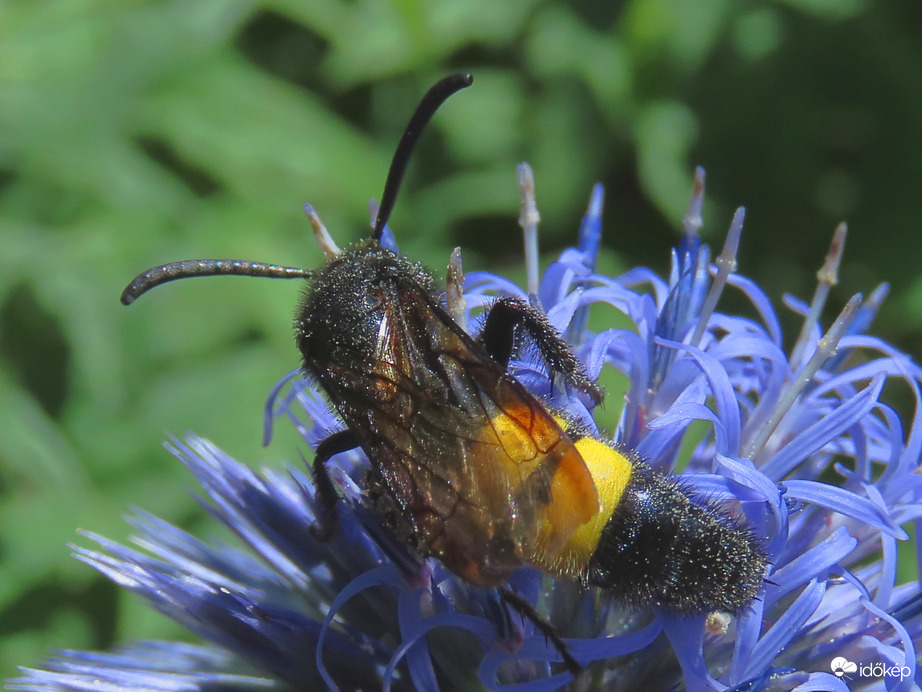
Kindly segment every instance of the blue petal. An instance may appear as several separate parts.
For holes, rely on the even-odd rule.
[[[717,448],[720,453],[734,455],[739,453],[740,445],[740,424],[739,409],[736,399],[736,394],[730,382],[725,369],[721,367],[718,361],[700,349],[676,342],[657,338],[657,342],[670,349],[683,350],[688,353],[701,370],[707,380],[717,413],[722,424],[723,435]]]
[[[897,633],[903,648],[902,650],[887,646],[882,642],[872,638],[869,643],[877,648],[881,655],[881,659],[897,666],[906,666],[909,670],[909,674],[901,679],[887,678],[888,690],[895,692],[906,692],[918,688],[914,686],[917,668],[915,647],[912,638],[904,625],[898,620],[888,613],[869,602],[862,600],[862,605],[877,617],[887,622]]]
[[[715,682],[708,671],[703,654],[703,640],[705,631],[704,622],[705,615],[687,618],[680,618],[664,617],[664,630],[679,660],[685,683],[687,689],[713,689]]]
[[[765,601],[769,607],[783,596],[811,580],[826,578],[830,570],[848,557],[857,545],[857,540],[849,535],[845,527],[841,527],[820,543],[773,571],[771,578],[772,583],[765,586]]]
[[[278,686],[274,679],[242,673],[246,665],[225,651],[211,647],[173,642],[144,641],[106,653],[62,650],[46,662],[47,670],[20,668],[22,676],[8,681],[6,688],[47,692],[66,690],[84,690],[98,692],[118,692],[129,688],[165,692],[209,690],[213,691],[272,688]]]
[[[786,647],[797,634],[806,621],[819,605],[827,588],[825,582],[811,581],[790,607],[781,614],[755,646],[750,655],[743,677],[748,677],[769,666],[779,653]]]
[[[663,627],[662,622],[657,619],[640,629],[615,636],[607,636],[591,639],[568,639],[566,642],[577,660],[584,663],[597,661],[638,652],[650,645],[659,635]]]
[[[876,404],[885,380],[880,376],[875,378],[868,387],[838,406],[829,414],[821,417],[804,430],[800,430],[796,436],[760,467],[769,478],[779,480],[805,459],[832,441],[853,425],[861,421]]]
[[[782,343],[782,334],[779,320],[770,300],[756,283],[749,279],[737,274],[731,274],[728,278],[729,285],[739,288],[752,304],[759,314],[773,344],[780,347]]]
[[[826,508],[852,518],[868,526],[875,528],[901,540],[907,540],[909,535],[893,522],[885,510],[868,500],[846,489],[812,480],[790,480],[781,483],[787,490],[788,497]]]
[[[808,681],[793,688],[791,692],[850,692],[848,686],[839,678],[834,675],[827,673],[811,673],[808,678]]]

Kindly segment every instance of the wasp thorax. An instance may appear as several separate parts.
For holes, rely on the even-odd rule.
[[[305,370],[319,376],[318,370],[328,371],[332,368],[361,369],[380,360],[381,354],[387,351],[387,340],[401,337],[393,330],[401,325],[401,315],[397,314],[405,295],[432,295],[433,279],[422,266],[373,242],[368,242],[344,251],[316,274],[308,284],[295,319],[296,341],[303,358]]]

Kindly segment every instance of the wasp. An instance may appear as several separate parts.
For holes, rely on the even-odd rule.
[[[180,278],[229,274],[307,280],[294,323],[304,374],[319,385],[345,427],[320,442],[311,468],[324,511],[321,532],[331,525],[338,496],[325,465],[335,454],[360,448],[371,462],[366,485],[382,515],[424,555],[435,557],[460,578],[481,588],[499,587],[508,604],[533,619],[556,644],[568,666],[579,667],[551,627],[505,586],[513,570],[527,565],[604,590],[627,605],[654,606],[679,614],[742,610],[756,596],[767,563],[764,551],[749,529],[714,505],[696,498],[673,477],[657,473],[639,459],[589,434],[560,412],[551,410],[509,373],[509,362],[524,338],[536,346],[551,376],[596,405],[603,397],[570,348],[539,309],[517,298],[501,297],[489,308],[479,334],[472,336],[451,316],[429,271],[382,244],[382,236],[411,153],[425,126],[446,98],[473,83],[470,74],[456,74],[439,81],[419,103],[395,152],[371,236],[342,252],[331,252],[326,264],[316,271],[240,260],[189,260],[158,266],[139,275],[121,294],[126,305],[153,287]]]

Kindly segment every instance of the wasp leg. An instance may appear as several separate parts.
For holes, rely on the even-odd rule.
[[[321,516],[317,517],[318,523],[313,532],[319,540],[327,540],[338,522],[335,508],[339,496],[326,468],[326,464],[332,456],[359,447],[359,441],[351,430],[343,430],[332,434],[320,442],[316,449],[312,469],[315,486],[320,503]]]
[[[503,600],[513,609],[523,617],[531,621],[540,632],[550,641],[560,654],[568,670],[575,676],[580,673],[582,667],[571,654],[567,645],[560,637],[551,623],[540,616],[532,605],[517,593],[506,587],[500,587],[498,591]]]
[[[523,328],[535,342],[552,374],[562,374],[569,385],[585,393],[597,404],[602,401],[602,390],[590,380],[570,347],[549,322],[542,312],[516,297],[503,297],[496,301],[491,308],[478,339],[494,359],[506,368],[514,350],[516,333],[519,327]]]

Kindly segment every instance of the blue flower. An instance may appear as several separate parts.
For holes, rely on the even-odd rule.
[[[660,472],[680,473],[684,484],[704,497],[735,507],[763,540],[771,565],[760,597],[735,617],[718,613],[685,618],[629,608],[527,567],[514,573],[510,585],[550,621],[583,666],[580,689],[711,690],[913,690],[922,680],[916,668],[916,647],[922,637],[922,598],[917,578],[899,577],[897,542],[909,538],[902,527],[921,519],[922,371],[909,357],[866,332],[887,290],[852,299],[825,331],[818,322],[841,257],[846,229],[838,228],[811,304],[787,296],[785,305],[803,318],[803,329],[788,352],[772,303],[753,282],[736,273],[735,258],[744,212],[735,214],[723,252],[713,261],[699,237],[704,176],[699,169],[681,243],[674,251],[668,281],[643,268],[612,278],[595,273],[601,228],[602,188],[596,186],[575,247],[564,251],[533,290],[553,325],[566,336],[593,379],[614,368],[630,382],[612,444],[633,451]],[[358,450],[335,456],[329,470],[343,497],[333,536],[321,538],[315,530],[320,503],[302,466],[256,474],[207,441],[194,436],[168,445],[204,489],[203,506],[238,538],[236,544],[208,544],[138,509],[131,518],[139,551],[88,533],[97,549],[76,548],[76,556],[187,628],[207,645],[141,641],[110,653],[65,651],[8,683],[15,690],[147,688],[157,690],[290,689],[513,689],[533,691],[560,689],[573,679],[556,664],[561,654],[530,621],[511,614],[496,592],[468,586],[434,560],[422,560],[382,525],[368,503],[361,479],[368,462]],[[266,409],[267,433],[280,417],[290,420],[311,447],[342,427],[318,392],[293,372],[273,391]],[[595,432],[595,414],[580,397],[552,387],[543,365],[525,348],[509,367],[528,388]],[[460,319],[476,333],[483,310],[499,295],[530,295],[504,278],[477,271],[467,276]],[[756,319],[716,311],[723,290],[736,290],[751,303]],[[589,311],[608,315],[599,303],[623,313],[633,326],[590,331]],[[913,402],[907,420],[881,398],[883,390],[901,385]],[[529,170],[520,170],[527,202]]]

